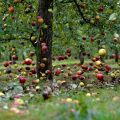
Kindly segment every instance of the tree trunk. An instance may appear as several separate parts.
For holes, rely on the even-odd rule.
[[[115,62],[118,62],[119,58],[118,55],[119,57],[119,52],[117,48],[115,48]]]
[[[53,9],[53,0],[39,0],[38,16],[41,16],[43,18],[44,22],[43,24],[47,25],[47,28],[43,28],[41,24],[40,26],[38,23],[39,40],[38,38],[36,48],[37,64],[37,74],[38,78],[40,78],[43,72],[44,73],[47,71],[45,70],[50,70],[51,72],[48,76],[47,74],[47,78],[50,80],[54,79],[53,78],[52,73],[52,33],[53,35],[52,28],[52,23],[53,15],[51,11],[50,13],[48,9]],[[46,44],[48,48],[48,50],[43,54],[41,50],[41,43],[46,43]],[[46,64],[45,65],[45,67],[43,68],[39,65],[42,63]],[[44,61],[43,58],[47,58],[47,61]]]
[[[83,45],[80,45],[80,49],[79,56],[80,63],[81,65],[84,64],[84,57],[83,53],[85,52],[85,49]]]

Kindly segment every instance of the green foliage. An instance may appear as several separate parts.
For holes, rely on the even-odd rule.
[[[114,37],[114,33],[120,34],[120,14],[119,9],[120,5],[118,0],[104,1],[99,1],[93,0],[89,1],[85,0],[82,2],[79,0],[77,0],[77,2],[80,7],[81,11],[84,16],[84,18],[89,21],[86,23],[81,15],[80,15],[78,10],[74,2],[75,1],[63,0],[56,0],[58,1],[54,1],[54,7],[53,11],[52,11],[54,15],[53,24],[53,51],[54,55],[56,55],[65,53],[65,49],[67,48],[71,48],[74,56],[78,53],[80,44],[81,45],[82,43],[86,49],[86,52],[91,53],[91,55],[96,55],[99,48],[100,47],[106,47],[109,51],[114,51],[115,48],[120,49],[120,47],[119,43],[114,43],[113,38]],[[8,42],[8,39],[17,41],[16,40],[20,41],[21,39],[28,40],[30,39],[31,34],[38,37],[37,28],[36,26],[31,26],[32,22],[36,22],[38,5],[38,1],[30,0],[25,0],[19,3],[14,3],[13,0],[2,0],[0,3],[0,13],[2,17],[0,17],[0,40],[4,42]],[[9,6],[14,6],[15,11],[13,14],[9,14],[8,11]],[[94,42],[91,42],[91,37],[94,37]],[[82,40],[83,36],[85,36],[87,40]],[[99,20],[96,20],[96,16],[99,16]],[[27,43],[26,45],[25,44],[26,48],[28,47]],[[112,54],[112,52],[111,53],[108,54]]]

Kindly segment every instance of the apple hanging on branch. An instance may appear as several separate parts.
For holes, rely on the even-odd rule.
[[[44,21],[42,17],[40,16],[38,16],[37,19],[38,24],[41,24],[39,25],[43,24]]]

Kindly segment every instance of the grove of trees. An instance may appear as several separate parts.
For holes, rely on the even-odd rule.
[[[116,120],[119,118],[119,112],[115,113],[115,109],[118,108],[120,98],[119,94],[120,74],[120,0],[0,0],[0,112],[3,113],[7,111],[9,116],[14,116],[9,112],[13,112],[22,115],[26,113],[30,115],[36,113],[36,120],[40,117],[37,116],[40,112],[42,117],[51,119],[51,115],[59,117],[55,120],[74,120],[69,116],[73,116],[77,120],[92,120],[92,118],[98,120],[94,116],[98,115],[99,120],[112,120],[113,117]],[[4,119],[4,114],[0,114],[0,120]],[[49,115],[51,111],[55,113]],[[54,98],[50,101],[47,99]],[[29,113],[32,109],[34,112]],[[44,100],[48,100],[45,104]],[[35,119],[35,117],[32,118],[28,120]],[[112,117],[111,114],[115,114]],[[115,116],[117,113],[118,117]],[[104,112],[107,111],[107,114]]]

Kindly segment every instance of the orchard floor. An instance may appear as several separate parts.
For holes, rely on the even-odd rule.
[[[114,87],[110,88],[98,89],[93,89],[92,88],[91,93],[98,93],[91,96],[86,96],[86,93],[78,91],[77,90],[77,94],[75,91],[70,91],[70,92],[65,94],[65,93],[58,97],[54,97],[44,102],[39,96],[35,96],[35,97],[29,104],[28,108],[29,112],[25,115],[21,115],[15,114],[9,111],[5,110],[0,110],[0,120],[49,120],[47,119],[52,120],[119,120],[120,118],[120,87]],[[66,103],[62,103],[61,100],[67,98],[67,97],[71,98],[74,100],[79,100],[79,103],[74,103],[70,102]]]
[[[61,90],[59,95],[52,96],[51,98],[45,101],[44,102],[43,98],[41,94],[25,94],[22,98],[25,102],[26,105],[24,107],[18,108],[24,110],[24,113],[18,114],[11,111],[10,112],[9,106],[10,108],[13,101],[14,100],[5,100],[5,101],[0,98],[0,120],[49,120],[98,120],[120,120],[120,85],[114,85],[110,84],[110,85],[102,87],[98,87],[92,86],[94,87],[89,88],[73,89],[68,91],[62,90]],[[63,62],[56,62],[55,61],[54,66],[58,66],[63,64],[64,63],[66,63],[70,65],[73,64],[77,63],[79,61],[65,61]],[[113,69],[118,67],[116,64],[112,65]],[[112,63],[111,61],[108,63]],[[0,68],[1,69],[3,69],[3,67]],[[61,79],[61,78],[62,77],[58,78]]]

